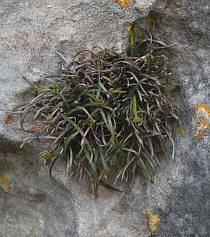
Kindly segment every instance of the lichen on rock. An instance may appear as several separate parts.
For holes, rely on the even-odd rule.
[[[0,184],[1,184],[4,191],[7,192],[8,192],[9,184],[8,182],[9,174],[7,171],[3,171],[2,174],[2,178],[0,175]]]
[[[123,7],[127,7],[125,6],[129,5],[130,1],[131,0],[115,0]]]
[[[151,235],[155,235],[154,234],[157,228],[156,223],[160,221],[160,218],[158,214],[156,214],[152,215],[149,209],[145,209],[143,212],[143,213],[146,217],[148,222],[148,227],[151,234]]]
[[[209,108],[207,104],[197,104],[195,107],[195,112],[192,118],[193,130],[193,136],[194,136],[198,139],[202,138],[204,135],[204,130],[208,129],[210,126],[210,106]]]

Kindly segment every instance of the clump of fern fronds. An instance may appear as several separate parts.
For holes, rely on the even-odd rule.
[[[110,167],[115,167],[115,185],[118,179],[127,180],[133,173],[137,166],[140,166],[151,183],[155,183],[148,170],[148,165],[154,169],[155,165],[159,163],[159,156],[164,139],[169,138],[173,145],[172,157],[173,159],[175,147],[172,136],[172,120],[179,120],[176,107],[170,102],[167,91],[180,89],[176,86],[172,87],[167,85],[165,78],[167,73],[167,57],[165,52],[171,48],[158,40],[152,39],[149,34],[143,41],[134,47],[134,41],[131,40],[131,46],[130,55],[118,52],[113,48],[104,49],[97,46],[90,50],[82,50],[78,52],[70,63],[61,65],[58,74],[44,77],[37,84],[34,88],[37,96],[24,105],[17,107],[13,112],[20,113],[22,130],[34,133],[39,141],[48,141],[46,150],[39,154],[36,159],[43,159],[45,164],[49,169],[50,176],[52,176],[52,169],[60,157],[66,157],[67,163],[67,170],[73,175],[81,175],[86,174],[94,184],[96,196],[99,183],[104,182],[109,178]],[[35,122],[36,126],[27,129],[23,126],[28,120]],[[63,56],[58,54],[65,60]]]

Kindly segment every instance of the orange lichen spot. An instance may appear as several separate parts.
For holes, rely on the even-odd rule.
[[[154,20],[148,15],[146,18],[147,19],[147,23],[149,27],[152,27],[153,25]]]
[[[158,214],[154,214],[154,215],[151,214],[149,209],[145,209],[143,212],[143,214],[147,217],[148,227],[151,234],[151,235],[155,235],[154,234],[157,228],[156,225],[156,223],[160,221],[160,218]]]
[[[204,134],[203,130],[209,128],[210,126],[210,109],[207,104],[199,104],[195,106],[195,113],[192,117],[193,121],[193,135],[198,139],[202,138],[204,135]]]
[[[143,36],[144,34],[145,33],[139,30],[135,30],[135,35],[137,35],[139,37]],[[126,27],[127,32],[128,30],[128,35],[131,35],[131,29],[133,24],[132,24]]]
[[[196,133],[196,138],[198,139],[202,138],[204,134],[203,133],[203,128],[201,128],[203,127],[199,128],[198,133]]]
[[[130,25],[126,27],[126,31],[127,30],[129,35],[131,35],[131,31],[132,25]]]
[[[130,1],[131,0],[115,0],[123,7],[127,7],[125,6],[129,5]]]
[[[210,124],[205,120],[200,120],[201,125],[207,128],[209,128]]]
[[[203,109],[209,118],[210,116],[210,106],[209,108],[207,104],[199,104],[195,106],[195,112],[198,112],[198,110]]]
[[[9,173],[5,171],[2,172],[2,178],[0,175],[0,184],[1,184],[4,191],[7,192],[8,192],[9,184],[8,180],[9,176]]]
[[[136,30],[135,32],[138,37],[142,37],[144,34],[145,33],[139,30]]]
[[[182,133],[184,128],[184,124],[180,123],[179,124],[177,127],[178,133]]]
[[[27,231],[27,236],[29,237],[33,237],[33,235],[29,232],[31,231]]]

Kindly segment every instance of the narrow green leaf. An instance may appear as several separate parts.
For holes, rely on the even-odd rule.
[[[55,164],[57,161],[62,155],[62,152],[61,154],[59,153],[54,159],[50,165],[49,168],[49,175],[51,179],[52,177],[52,169]]]
[[[13,108],[12,112],[18,109],[18,108],[26,106],[28,104],[22,104],[20,105],[19,105],[14,108]]]
[[[149,71],[150,70],[150,66],[151,62],[155,61],[154,60],[154,57],[151,53],[147,58],[147,70]]]
[[[149,172],[144,162],[136,151],[131,149],[125,148],[123,149],[130,152],[131,152],[138,158],[141,165],[147,177],[152,184],[154,184],[154,179],[151,177]]]
[[[111,134],[110,142],[116,146],[118,146],[119,141],[118,140],[115,135],[115,130],[112,123],[111,118],[110,112],[108,112],[107,115],[108,126],[110,126],[108,128]]]
[[[139,161],[147,177],[152,184],[154,184],[154,179],[151,177],[149,172],[145,164],[141,158],[142,157],[139,157]]]
[[[84,143],[89,144],[89,142],[85,136],[83,131],[82,130],[73,120],[66,116],[62,114],[60,116],[70,123],[77,131],[78,129],[79,134],[80,133],[84,140]]]
[[[48,88],[43,89],[39,89],[37,85],[33,87],[34,90],[40,93],[50,92],[52,90]]]
[[[24,113],[21,117],[21,121],[23,122],[27,115],[30,111],[32,109],[33,105],[31,105],[30,107],[29,105],[29,109],[28,107],[26,111],[24,109]]]
[[[167,85],[163,85],[163,88],[168,91],[175,92],[180,92],[181,91],[181,87],[178,85],[177,85],[174,87]]]
[[[58,108],[63,105],[63,101],[62,101],[57,104],[56,105],[52,110],[53,112]]]
[[[49,175],[51,179],[52,177],[52,169],[55,164],[59,158],[63,155],[63,146],[61,146],[59,147],[51,153],[51,150],[49,151],[48,152],[50,158],[53,157],[55,157],[51,163],[49,165]],[[51,159],[50,160],[51,162]]]
[[[121,190],[110,185],[106,183],[101,180],[100,179],[100,184],[104,187],[110,190],[116,191],[119,192],[123,192]]]
[[[101,160],[106,174],[108,174],[108,169],[104,156],[103,150],[101,146],[99,145],[97,145],[98,151],[99,149],[100,158]]]
[[[53,117],[53,115],[52,114],[48,114],[46,118],[47,121],[51,120]]]
[[[90,163],[92,171],[92,173],[94,177],[96,184],[99,184],[99,180],[97,171],[95,166],[93,162],[92,160],[91,162],[91,157],[89,152],[88,151],[87,145],[85,145],[84,150],[85,155],[88,160]]]
[[[97,103],[101,103],[102,102],[101,99],[99,99],[93,95],[89,93],[86,93],[86,96],[90,97],[92,99]]]
[[[133,53],[135,48],[135,26],[137,26],[139,25],[135,22],[134,22],[131,27],[130,43],[130,55],[131,57]]]
[[[143,119],[139,117],[137,113],[137,107],[136,96],[134,93],[132,96],[132,102],[134,115],[133,122],[141,122],[142,120]]]

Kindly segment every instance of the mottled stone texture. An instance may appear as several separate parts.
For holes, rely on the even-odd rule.
[[[157,225],[155,236],[172,237],[210,237],[210,231],[210,150],[209,141],[210,129],[205,129],[203,137],[198,140],[192,134],[192,117],[194,113],[194,106],[198,104],[207,104],[210,108],[210,78],[210,33],[209,29],[210,21],[209,0],[181,0],[168,1],[164,0],[150,1],[132,0],[129,6],[123,10],[114,0],[83,0],[21,1],[9,0],[0,2],[0,79],[1,83],[0,94],[0,117],[1,121],[0,134],[0,237],[32,236],[37,237],[60,236],[79,237],[145,237],[150,236],[143,211],[147,207],[154,213],[159,213],[161,220]],[[96,201],[86,189],[82,189],[85,184],[70,178],[65,170],[65,160],[58,163],[54,172],[55,182],[51,181],[41,168],[35,164],[35,157],[39,149],[36,144],[31,143],[20,149],[20,145],[27,135],[20,130],[17,124],[17,118],[12,124],[4,125],[3,121],[5,116],[15,105],[32,97],[31,88],[41,75],[57,70],[57,63],[60,59],[54,52],[59,51],[69,60],[76,51],[97,45],[107,47],[115,45],[119,48],[125,48],[126,36],[126,26],[135,19],[146,16],[149,10],[152,10],[151,15],[155,21],[155,33],[159,38],[176,45],[181,52],[178,57],[172,57],[171,64],[174,79],[182,85],[182,95],[175,95],[174,99],[180,108],[181,119],[184,125],[184,129],[182,135],[175,131],[176,151],[175,160],[162,163],[162,167],[157,169],[153,175],[155,179],[155,185],[150,185],[141,173],[135,177],[134,184],[130,194],[126,195],[112,192],[100,187],[99,192],[100,196]],[[8,193],[6,187],[8,183]]]

